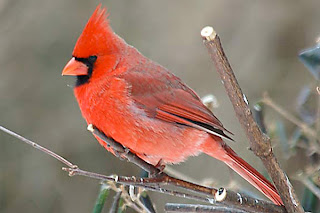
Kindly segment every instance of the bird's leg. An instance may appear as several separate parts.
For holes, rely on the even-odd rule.
[[[161,174],[164,170],[166,165],[165,164],[161,158],[156,165],[154,166],[160,170],[160,172]]]
[[[127,155],[130,151],[130,149],[125,147],[124,146],[124,151],[116,150],[114,150],[114,152],[115,156],[119,158],[121,160],[125,160],[128,158],[126,157]]]
[[[156,174],[152,174],[152,173],[148,175],[151,177],[156,177],[162,174],[164,170],[166,165],[165,164],[161,158],[155,166],[156,168],[160,170],[160,172]]]

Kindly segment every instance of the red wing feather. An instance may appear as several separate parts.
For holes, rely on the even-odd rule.
[[[223,133],[225,131],[231,134],[233,134],[224,128],[222,124],[202,103],[199,99],[195,99],[192,95],[182,90],[176,90],[175,93],[177,95],[174,101],[168,102],[166,103],[162,102],[158,107],[156,111],[157,112],[156,117],[160,119],[164,119],[183,124],[205,131],[211,134],[216,135],[229,140],[233,141],[233,139]],[[159,98],[161,103],[161,97],[157,97]]]
[[[169,122],[174,122],[190,126],[227,139],[232,140],[229,136],[225,135],[223,131],[233,134],[224,128],[222,124],[213,114],[201,101],[194,91],[182,83],[179,78],[178,78],[172,74],[165,72],[161,72],[162,67],[157,67],[153,69],[149,72],[156,72],[157,79],[147,71],[131,71],[121,75],[121,78],[125,79],[128,84],[128,86],[131,90],[131,96],[135,102],[140,108],[144,109],[148,116],[157,118]]]

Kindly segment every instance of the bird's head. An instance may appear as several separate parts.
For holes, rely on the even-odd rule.
[[[122,48],[123,40],[114,33],[109,25],[109,21],[107,18],[108,15],[105,8],[101,8],[101,3],[96,9],[93,14],[90,18],[82,33],[78,39],[73,51],[71,60],[67,63],[62,72],[62,75],[66,75],[77,76],[77,81],[76,86],[82,85],[89,82],[90,79],[95,76],[96,77],[101,76],[107,68],[108,64],[111,66],[114,60],[115,56],[119,51]]]

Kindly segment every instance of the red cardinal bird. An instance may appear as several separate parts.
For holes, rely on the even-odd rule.
[[[107,19],[106,9],[102,9],[99,5],[86,25],[75,46],[72,57],[63,70],[62,75],[71,75],[77,77],[74,92],[82,113],[88,124],[92,124],[109,137],[120,143],[146,161],[154,165],[161,164],[174,164],[184,161],[188,157],[204,153],[225,163],[279,206],[283,204],[274,186],[265,178],[235,153],[221,138],[232,139],[224,133],[230,133],[205,105],[204,106],[197,94],[167,69],[147,58],[113,32]],[[100,144],[112,152],[105,142],[98,138]]]

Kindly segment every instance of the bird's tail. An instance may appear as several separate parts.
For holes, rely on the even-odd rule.
[[[207,147],[202,151],[212,157],[219,159],[225,163],[236,172],[265,195],[267,197],[277,205],[284,205],[276,189],[273,184],[272,184],[262,175],[255,169],[246,162],[241,158],[226,144],[222,144],[217,154],[217,149],[207,149]]]

